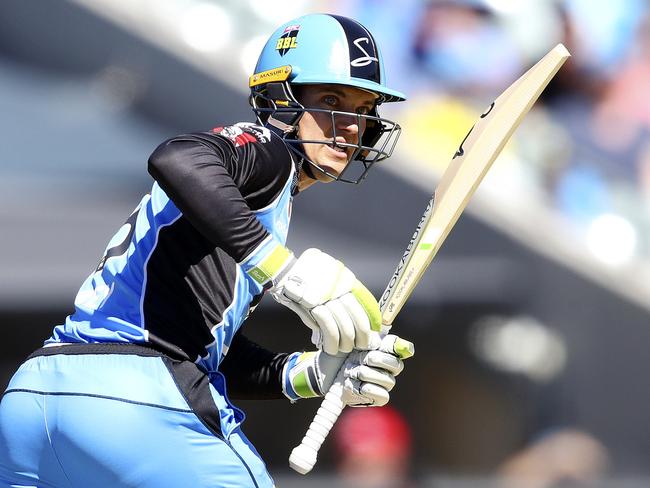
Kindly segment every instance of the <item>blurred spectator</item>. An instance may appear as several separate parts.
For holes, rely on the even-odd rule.
[[[489,7],[489,3],[482,0],[434,0],[427,2],[422,12],[412,40],[412,52],[420,67],[430,78],[432,86],[438,86],[448,92],[459,93],[465,96],[487,92],[491,93],[512,82],[521,72],[523,63],[520,54],[506,30],[502,28],[493,10]]]
[[[594,128],[595,136],[604,149],[620,150],[626,147],[632,147],[639,138],[648,139],[650,128],[650,97],[648,91],[650,84],[650,15],[646,14],[638,29],[635,39],[623,61],[621,68],[612,78],[596,108],[594,116]]]
[[[650,222],[644,199],[648,140],[650,136],[650,105],[646,90],[650,83],[650,22],[647,15],[634,17],[639,11],[636,0],[626,0],[631,11],[625,12],[615,8],[608,25],[601,12],[596,16],[600,21],[579,16],[581,1],[568,1],[562,4],[565,36],[573,57],[560,74],[551,96],[546,100],[555,120],[568,135],[567,158],[549,172],[548,188],[558,209],[585,237],[586,243],[598,258],[611,264],[622,264],[642,255],[647,259],[650,248],[643,248],[641,238],[649,228]],[[611,35],[590,48],[586,45],[585,32],[607,28]],[[603,246],[603,222],[609,222],[609,229],[604,229],[608,242]],[[622,30],[621,25],[633,28]]]
[[[566,428],[550,432],[540,438],[535,442],[514,454],[499,467],[497,475],[505,488],[548,488],[562,486],[593,486],[593,483],[601,478],[607,466],[607,452],[604,446],[596,439],[584,431],[570,428]]]
[[[648,7],[647,0],[618,0],[614,2],[610,0],[556,0],[557,3],[571,20],[573,35],[571,50],[575,57],[573,61],[581,66],[585,71],[593,76],[606,74],[616,76],[616,72],[620,62],[625,56],[634,40],[634,33],[642,16]]]
[[[411,435],[410,428],[401,414],[390,406],[370,408],[349,408],[344,411],[334,429],[334,443],[336,447],[337,469],[343,486],[353,488],[404,488],[412,486],[409,475],[411,451]]]
[[[370,29],[382,49],[382,53],[388,77],[387,83],[411,97],[422,83],[414,73],[414,62],[406,52],[412,36],[421,15],[422,7],[422,0],[401,0],[397,9],[393,0],[331,0],[327,2],[329,10],[357,19]],[[382,107],[382,112],[400,108],[389,105]],[[424,87],[430,88],[430,83],[425,83]]]
[[[400,149],[422,165],[444,165],[478,114],[493,98],[558,41],[564,42],[573,54],[517,133],[484,185],[497,174],[500,193],[507,202],[519,198],[550,206],[569,222],[596,258],[609,264],[624,264],[634,258],[650,256],[650,239],[644,238],[650,228],[650,176],[650,97],[646,96],[650,80],[650,37],[649,4],[643,0],[530,0],[522,3],[493,0],[406,0],[398,10],[387,0],[332,1],[336,8],[359,15],[385,39],[384,46],[398,54],[390,57],[400,64],[392,71],[403,74],[398,80],[412,101],[402,109],[405,142]],[[435,173],[443,170],[444,166],[434,166]],[[602,234],[610,236],[603,244]]]

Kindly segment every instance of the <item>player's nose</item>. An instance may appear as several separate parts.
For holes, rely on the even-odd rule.
[[[361,130],[361,119],[359,116],[352,114],[336,114],[335,121],[335,126],[338,134],[345,136],[347,138],[352,138],[355,142]]]

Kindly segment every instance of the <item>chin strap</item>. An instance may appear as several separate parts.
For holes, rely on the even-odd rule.
[[[286,135],[290,134],[296,131],[296,126],[290,125],[275,118],[271,115],[268,119],[266,123],[271,126],[279,130],[281,136],[286,137]]]
[[[300,166],[304,173],[310,178],[316,180],[317,178],[314,173],[314,169],[310,163],[304,158],[302,158]]]

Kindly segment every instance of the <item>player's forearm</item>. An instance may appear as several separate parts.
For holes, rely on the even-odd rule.
[[[160,145],[149,158],[148,168],[150,173],[188,220],[204,235],[217,246],[223,249],[239,263],[269,235],[248,206],[227,168],[232,165],[225,163],[234,155],[214,144],[210,144],[199,137],[190,135],[172,139]]]
[[[282,391],[282,372],[289,354],[272,352],[258,345],[239,332],[234,337],[228,353],[222,362],[219,368],[226,378],[229,397],[235,399],[276,399],[285,398]]]

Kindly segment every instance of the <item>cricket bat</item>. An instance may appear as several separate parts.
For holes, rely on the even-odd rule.
[[[443,175],[379,302],[382,315],[382,333],[386,333],[448,235],[488,170],[526,114],[570,54],[563,44],[559,44],[502,93],[482,114],[464,138]],[[342,368],[324,399],[301,444],[294,448],[289,459],[290,467],[302,474],[308,473],[316,463],[318,451],[345,406],[342,401],[343,381]]]

